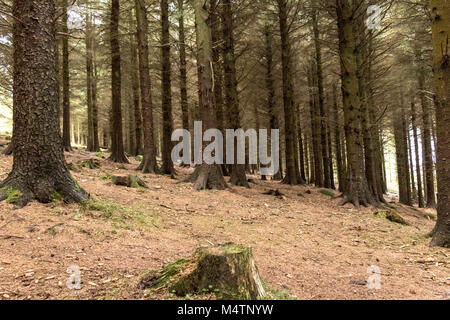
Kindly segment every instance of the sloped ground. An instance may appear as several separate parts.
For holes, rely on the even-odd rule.
[[[450,253],[448,249],[430,248],[428,234],[434,226],[432,219],[435,212],[406,208],[392,204],[411,225],[403,226],[373,215],[373,209],[356,210],[350,206],[340,207],[335,200],[312,187],[288,187],[275,182],[256,181],[251,189],[235,188],[223,191],[195,192],[189,183],[180,183],[190,170],[180,168],[178,180],[156,175],[143,175],[135,171],[138,161],[122,167],[101,159],[101,169],[81,169],[73,174],[78,181],[95,199],[90,206],[67,205],[57,202],[45,205],[34,203],[20,210],[4,202],[0,204],[0,299],[174,299],[165,292],[149,292],[138,289],[138,282],[145,271],[159,269],[168,263],[190,256],[197,247],[229,242],[252,246],[262,278],[271,287],[284,291],[299,299],[450,299]],[[117,174],[137,174],[150,186],[148,190],[113,186],[108,177]],[[81,269],[82,290],[69,290],[65,284],[69,276],[67,268],[75,265]],[[381,290],[371,290],[366,287],[366,280],[372,275],[367,273],[367,267],[377,265],[381,271]],[[12,166],[12,157],[0,156],[0,179],[4,179]],[[96,156],[83,152],[67,155],[68,162],[73,163]],[[280,198],[262,194],[269,189],[278,189],[286,195]]]

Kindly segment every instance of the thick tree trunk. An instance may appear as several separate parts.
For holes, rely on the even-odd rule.
[[[370,192],[365,174],[363,144],[361,130],[361,103],[359,95],[359,90],[357,74],[357,66],[356,57],[357,51],[354,30],[355,9],[352,2],[348,0],[336,0],[336,9],[338,20],[339,47],[341,66],[342,89],[344,112],[345,131],[347,151],[347,179],[343,203],[351,202],[358,208],[362,205],[376,205],[377,203]]]
[[[437,133],[437,169],[438,191],[438,204],[437,208],[438,214],[437,222],[433,236],[432,245],[450,248],[450,130],[447,129],[450,122],[450,53],[449,48],[450,26],[450,0],[431,0],[430,5],[432,17],[433,51],[433,67],[435,79],[436,95],[435,94]]]
[[[199,90],[200,107],[203,124],[203,130],[217,127],[213,116],[214,112],[213,74],[212,65],[212,44],[210,18],[209,12],[210,4],[208,1],[200,0],[194,0],[196,27],[197,58],[198,66]],[[227,186],[222,173],[220,165],[214,164],[210,165],[203,162],[201,165],[198,165],[190,179],[194,184],[195,190],[214,189],[225,189]],[[203,148],[207,147],[204,143]]]
[[[12,143],[14,147],[14,157],[13,168],[10,174],[0,185],[0,200],[8,199],[20,206],[24,206],[30,201],[34,199],[44,203],[50,202],[55,194],[59,193],[66,202],[78,202],[88,200],[89,196],[73,179],[65,162],[57,108],[59,99],[56,65],[56,34],[54,18],[55,14],[55,5],[53,0],[22,0],[15,1],[13,6],[14,24],[13,32],[14,56],[14,101],[13,115],[14,125],[14,134]],[[14,199],[9,199],[11,194],[15,195]]]
[[[223,0],[222,4],[223,8],[222,16],[223,26],[224,56],[225,91],[225,100],[227,107],[227,111],[229,127],[231,129],[237,129],[241,128],[240,121],[240,114],[238,94],[234,47],[233,24],[233,16],[231,0]],[[234,163],[231,167],[230,182],[232,185],[250,188],[245,173],[245,164],[237,164],[238,155],[238,151],[235,147],[234,154]]]
[[[173,147],[171,139],[173,130],[172,107],[171,78],[171,65],[170,56],[171,48],[169,28],[169,7],[168,0],[161,0],[160,4],[161,8],[161,25],[162,27],[161,42],[162,72],[161,76],[162,78],[162,103],[163,123],[162,136],[163,134],[162,145],[162,162],[161,173],[173,175],[174,173],[174,167],[171,156],[172,148]]]
[[[63,21],[62,26],[62,31],[64,34],[62,42],[63,43],[62,50],[63,86],[63,146],[64,150],[69,152],[72,151],[71,143],[70,126],[70,82],[69,59],[69,55],[68,14],[68,0],[64,0],[63,5],[64,3],[64,12],[62,18]]]
[[[111,160],[118,163],[128,163],[128,160],[125,155],[124,150],[123,136],[122,119],[121,96],[121,61],[119,37],[119,27],[120,5],[119,0],[112,0],[111,5],[110,41],[111,49],[111,75],[112,103],[111,136],[112,140],[110,161]]]
[[[136,9],[137,27],[139,62],[140,90],[142,113],[144,128],[144,154],[143,159],[139,168],[144,173],[155,173],[157,169],[156,154],[156,149],[154,140],[153,123],[153,113],[151,89],[151,84],[149,66],[148,32],[148,20],[144,0],[135,0]]]

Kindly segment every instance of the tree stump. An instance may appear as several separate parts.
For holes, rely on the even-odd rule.
[[[96,169],[100,168],[101,164],[99,160],[95,159],[90,159],[86,160],[80,161],[78,163],[79,167],[83,168]]]
[[[228,243],[227,244],[206,248],[198,248],[192,258],[180,260],[173,264],[169,265],[160,272],[143,278],[140,283],[140,289],[150,288],[156,290],[163,289],[167,289],[178,296],[185,296],[188,294],[201,294],[207,292],[214,292],[219,299],[250,300],[260,299],[266,296],[266,291],[260,276],[253,257],[251,248]]]
[[[137,188],[141,187],[147,189],[148,187],[145,182],[138,177],[136,176],[129,175],[127,176],[115,176],[111,177],[113,185],[124,186],[131,188]]]
[[[407,226],[411,225],[395,211],[393,210],[380,210],[376,212],[375,211],[374,215],[383,216],[388,220],[392,222]]]

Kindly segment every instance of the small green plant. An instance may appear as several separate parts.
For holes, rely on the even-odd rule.
[[[135,160],[141,162],[143,160],[143,156],[139,155],[138,154],[135,158]]]
[[[105,157],[104,156],[104,152],[102,151],[98,152],[97,151],[96,156],[99,158],[104,159]]]
[[[105,174],[102,178],[102,180],[107,181],[105,180],[110,180],[112,176],[110,173]]]

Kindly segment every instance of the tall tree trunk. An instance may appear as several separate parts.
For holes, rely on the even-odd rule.
[[[212,51],[212,46],[210,18],[209,12],[210,6],[209,2],[204,0],[194,0],[196,28],[197,58],[198,65],[199,89],[200,106],[203,124],[203,130],[217,127],[213,116],[215,103],[213,89]],[[224,179],[220,165],[214,164],[210,164],[203,163],[197,167],[190,179],[194,184],[195,190],[216,189],[223,189],[227,187],[226,183]],[[203,143],[203,149],[207,146]]]
[[[225,100],[227,107],[227,111],[230,129],[237,129],[241,128],[240,121],[240,114],[237,83],[235,54],[234,49],[233,22],[233,14],[231,0],[222,0],[223,12],[222,16],[223,24],[224,57],[225,92]],[[235,148],[234,151],[234,163],[231,167],[230,184],[237,186],[243,186],[249,188],[249,186],[245,172],[245,165],[237,163],[239,149]]]
[[[409,174],[411,186],[411,196],[412,202],[416,201],[417,199],[417,190],[415,182],[414,170],[413,161],[413,155],[412,144],[410,135],[410,131],[408,118],[405,117],[405,134],[407,141],[407,147],[409,158]]]
[[[97,95],[97,87],[96,72],[94,60],[94,44],[92,20],[92,16],[90,10],[86,15],[86,40],[85,38],[86,46],[86,81],[87,91],[86,89],[88,112],[88,137],[87,150],[93,152],[99,151],[98,132],[98,118]]]
[[[419,96],[422,108],[422,118],[423,122],[422,133],[422,141],[424,148],[423,158],[424,166],[424,179],[426,186],[426,206],[429,208],[435,208],[436,206],[434,179],[434,173],[431,140],[431,110],[430,105],[425,95],[426,90],[425,85],[425,68],[424,66],[425,62],[423,57],[422,48],[416,47],[415,51],[418,68],[417,72],[418,78],[418,84]]]
[[[275,89],[274,85],[273,64],[274,66],[273,57],[272,41],[271,26],[267,23],[264,28],[265,42],[266,73],[267,104],[270,121],[270,129],[280,129],[279,122],[276,114],[275,107]],[[282,180],[283,178],[282,160],[280,156],[280,170],[272,177],[276,180]],[[281,147],[279,153],[281,157]]]
[[[292,61],[291,39],[290,39],[288,19],[288,0],[277,0],[279,21],[281,38],[282,64],[283,99],[285,123],[285,143],[286,175],[283,181],[288,184],[295,185],[302,183],[301,178],[297,173],[295,158],[295,143],[294,139],[296,135],[295,130],[294,90],[293,88],[292,73],[293,66]]]
[[[14,201],[17,205],[22,206],[35,199],[44,203],[49,203],[57,192],[63,197],[65,202],[78,202],[88,200],[89,196],[73,179],[69,171],[64,157],[62,140],[60,132],[60,121],[58,116],[59,100],[56,64],[56,51],[55,4],[53,0],[22,0],[14,1],[13,8],[14,23],[13,32],[14,58],[13,88],[14,92],[13,105],[14,137],[13,135],[14,157],[13,168],[10,174],[0,185],[0,201],[6,199],[10,190],[15,190],[19,197]]]
[[[161,8],[161,25],[162,27],[161,42],[162,72],[162,101],[163,123],[162,157],[162,162],[161,173],[174,175],[174,168],[171,156],[172,148],[173,147],[171,139],[173,129],[172,108],[171,77],[171,64],[170,55],[171,49],[169,27],[169,7],[168,0],[161,0],[160,4]]]
[[[324,187],[323,163],[322,150],[320,146],[321,144],[321,138],[320,131],[321,127],[320,120],[320,111],[317,92],[316,93],[317,81],[317,72],[316,70],[317,66],[314,60],[311,65],[309,84],[310,92],[310,109],[311,119],[312,141],[313,150],[314,158],[314,184],[318,187]]]
[[[132,97],[129,110],[129,118],[130,154],[134,156],[143,154],[142,145],[142,118],[139,99],[139,74],[138,51],[136,43],[137,41],[137,35],[135,23],[134,24],[132,11],[130,10],[129,14],[130,22],[130,60],[132,92]]]
[[[305,165],[305,160],[304,143],[303,134],[301,124],[301,116],[300,104],[298,104],[296,110],[297,132],[298,130],[298,139],[300,162],[300,173],[302,180],[306,182]]]
[[[111,51],[111,73],[112,103],[111,136],[112,140],[110,161],[111,160],[118,163],[128,163],[128,160],[125,155],[124,150],[122,120],[121,95],[121,61],[119,37],[119,27],[120,5],[119,0],[112,0],[111,5],[110,41]]]
[[[316,76],[318,92],[317,91],[318,99],[318,108],[320,120],[319,124],[320,136],[321,153],[322,157],[321,162],[322,160],[323,178],[324,176],[323,186],[327,188],[331,188],[330,167],[330,161],[328,153],[327,142],[326,121],[324,101],[323,71],[322,68],[322,58],[320,38],[319,27],[318,23],[317,10],[313,9],[312,17],[314,38],[315,46],[315,56]]]
[[[182,116],[182,121],[183,129],[189,130],[189,110],[187,88],[187,73],[186,50],[186,43],[185,36],[184,17],[185,14],[184,9],[184,0],[178,0],[178,4],[179,16],[178,20],[179,48],[180,74],[180,96]]]
[[[330,121],[331,121],[331,117],[332,111],[331,113],[329,108],[326,114],[328,114],[327,119],[327,125],[326,129],[327,133],[327,144],[329,159],[329,166],[330,184],[330,188],[334,190],[336,189],[335,182],[334,172],[333,157],[333,152],[332,139]]]
[[[345,190],[345,173],[343,161],[341,141],[341,135],[339,111],[337,92],[337,88],[335,84],[333,86],[333,97],[334,115],[335,129],[334,133],[335,137],[335,149],[337,168],[339,191],[342,192]]]
[[[212,52],[214,79],[215,112],[217,124],[217,129],[221,130],[224,136],[224,155],[226,151],[226,146],[225,148],[226,138],[225,131],[227,123],[227,114],[224,103],[223,86],[224,76],[223,78],[224,64],[221,59],[221,55],[223,47],[223,33],[219,11],[220,0],[209,0],[211,7],[210,12],[211,22],[212,44],[213,45]],[[229,166],[226,164],[221,165],[224,176],[229,176]]]
[[[417,124],[417,117],[416,108],[414,100],[414,94],[412,94],[411,111],[411,120],[413,131],[414,146],[415,160],[416,168],[417,184],[417,188],[418,202],[419,208],[424,208],[425,205],[424,202],[422,186],[421,163],[420,164],[419,153],[418,133]]]
[[[404,134],[404,130],[403,123],[404,125],[402,103],[399,108],[395,111],[393,123],[394,127],[394,132],[396,155],[397,169],[397,173],[399,193],[399,198],[400,202],[406,205],[412,205],[411,198],[408,175],[409,177],[408,152],[407,154],[406,138]]]
[[[62,31],[64,34],[62,42],[62,56],[63,78],[63,147],[65,151],[71,152],[72,150],[71,144],[70,125],[70,75],[69,64],[69,55],[68,14],[68,0],[64,0],[63,5],[63,9],[64,11],[62,17],[63,22],[62,25]]]
[[[140,95],[141,99],[142,112],[144,132],[144,154],[143,159],[139,168],[144,173],[155,173],[157,169],[155,139],[154,141],[153,120],[153,113],[151,89],[151,85],[149,65],[149,61],[148,32],[148,22],[147,13],[144,0],[135,0],[137,25],[138,48],[139,58]]]
[[[450,55],[449,48],[450,26],[450,0],[430,0],[430,5],[432,17],[433,51],[433,64],[436,92],[435,98],[437,131],[437,169],[438,191],[438,204],[437,208],[438,216],[436,225],[433,236],[432,245],[450,248],[450,130],[447,129],[450,122]]]
[[[356,55],[357,51],[354,30],[355,9],[352,2],[348,0],[336,0],[336,9],[338,20],[339,47],[341,66],[342,89],[344,112],[345,131],[347,151],[347,180],[343,203],[351,202],[358,208],[362,205],[377,204],[369,189],[364,168],[364,156],[361,131],[361,102],[359,96]]]
[[[369,151],[371,154],[370,158],[371,162],[370,166],[373,168],[365,171],[371,175],[371,179],[368,178],[369,187],[374,191],[372,192],[380,202],[385,203],[384,195],[386,192],[384,185],[385,181],[383,174],[384,162],[380,133],[380,128],[378,123],[376,106],[374,96],[374,88],[373,65],[374,56],[376,55],[376,50],[373,46],[373,31],[370,29],[368,36],[368,46],[366,54],[367,64],[367,79],[366,83],[367,111],[366,117],[367,117],[369,126],[368,135],[368,143]]]

